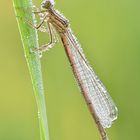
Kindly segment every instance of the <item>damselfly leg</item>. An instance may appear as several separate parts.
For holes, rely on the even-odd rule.
[[[58,41],[55,30],[51,25],[51,23],[49,23],[47,19],[48,15],[47,13],[44,13],[44,11],[36,11],[36,14],[38,14],[41,20],[39,24],[35,24],[30,21],[26,19],[24,19],[25,22],[33,28],[41,32],[44,32],[49,33],[50,42],[44,45],[43,45],[40,47],[33,50],[31,51],[34,52],[39,52],[41,53],[49,50],[49,49],[54,47],[54,46],[57,42]]]
[[[34,50],[35,51],[41,52],[41,53],[49,50],[49,49],[54,47],[54,46],[57,42],[57,36],[56,36],[54,31],[51,26],[49,22],[47,21],[48,28],[48,32],[50,37],[50,42],[46,44],[41,46],[41,47]]]

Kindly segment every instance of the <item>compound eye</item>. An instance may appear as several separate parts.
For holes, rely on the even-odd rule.
[[[41,3],[41,7],[47,9],[51,8],[52,6],[53,8],[54,3],[53,2],[55,1],[51,0],[45,0]]]

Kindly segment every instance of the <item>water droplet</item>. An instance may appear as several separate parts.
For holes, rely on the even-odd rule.
[[[40,18],[41,17],[44,17],[44,14],[43,13],[39,13]]]
[[[54,0],[50,0],[51,4],[54,5],[55,4]]]
[[[31,47],[30,49],[30,53],[34,53],[34,51]]]
[[[40,112],[38,112],[38,118],[40,118]]]
[[[39,52],[39,58],[42,58],[42,52]]]
[[[35,4],[34,6],[33,4],[33,8],[36,8]]]
[[[25,53],[24,55],[25,59],[27,56]]]

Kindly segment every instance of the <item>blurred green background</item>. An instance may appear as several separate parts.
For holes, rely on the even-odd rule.
[[[83,48],[88,59],[105,85],[118,106],[119,112],[119,116],[117,120],[107,132],[111,140],[136,140],[140,139],[139,129],[140,125],[140,108],[140,55],[140,1],[136,0],[105,0],[91,0],[87,1],[75,0],[57,0],[56,4],[56,8],[60,10],[70,21],[71,25]],[[0,25],[0,44],[1,48],[0,53],[0,140],[40,140],[38,124],[38,120],[36,104],[28,70],[24,56],[20,37],[12,5],[12,1],[0,1],[0,14],[1,20]],[[82,97],[75,81],[63,48],[61,42],[59,44],[47,53],[45,53],[41,61],[45,89],[50,135],[50,140],[100,140],[99,134]],[[40,38],[40,45],[49,40],[47,36],[44,34]],[[41,0],[36,0],[35,2],[39,7]]]

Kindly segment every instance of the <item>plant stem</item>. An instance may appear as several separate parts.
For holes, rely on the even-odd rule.
[[[48,124],[47,119],[46,108],[44,92],[42,77],[40,59],[40,57],[38,53],[31,53],[31,49],[38,48],[38,36],[36,30],[32,29],[29,25],[24,22],[24,19],[27,19],[33,22],[33,23],[35,22],[35,18],[34,14],[32,14],[31,10],[33,5],[31,0],[13,0],[15,12],[17,17],[20,17],[18,18],[17,19],[18,25],[21,37],[25,55],[31,78],[34,91],[37,104],[38,111],[38,115],[40,128],[40,132],[41,140],[49,140]],[[22,21],[21,19],[22,17]]]

